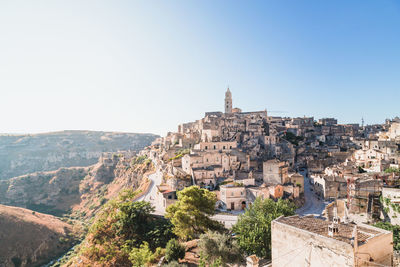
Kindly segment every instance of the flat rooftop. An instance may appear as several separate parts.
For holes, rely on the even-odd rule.
[[[355,224],[349,223],[350,224],[339,223],[339,229],[338,234],[332,237],[328,235],[328,227],[331,223],[330,221],[319,219],[312,216],[308,216],[300,217],[297,215],[293,216],[287,217],[280,217],[274,221],[284,224],[316,234],[351,244],[352,239],[352,235],[354,228]],[[359,244],[365,243],[369,239],[382,234],[386,234],[391,232],[382,229],[370,226],[363,226],[357,225],[358,233],[358,238]]]

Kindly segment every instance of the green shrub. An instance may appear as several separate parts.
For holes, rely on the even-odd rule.
[[[108,200],[104,197],[101,197],[100,200],[100,205],[104,205],[107,201]]]
[[[148,264],[152,261],[154,260],[154,256],[147,242],[145,242],[138,248],[133,248],[131,251],[129,255],[129,259],[132,263],[134,267],[140,267],[144,266]]]
[[[267,199],[263,200],[258,197],[250,208],[246,210],[244,214],[240,215],[237,222],[233,227],[233,231],[237,234],[237,242],[242,251],[249,255],[255,254],[259,257],[270,259],[271,257],[271,222],[280,216],[289,216],[294,215],[296,207],[292,202],[280,199],[276,202],[271,199]]]
[[[176,260],[180,259],[184,258],[185,254],[185,248],[175,239],[171,239],[167,244],[165,254],[165,258],[167,262],[178,261]]]
[[[385,169],[384,173],[385,172],[386,173],[393,173],[400,174],[400,169],[398,168],[388,167],[390,168]]]
[[[198,244],[204,264],[210,266],[228,266],[228,264],[240,264],[244,262],[244,257],[243,257],[239,247],[237,241],[232,238],[231,235],[222,233],[208,231],[206,234],[201,235]]]
[[[11,260],[13,263],[15,267],[20,267],[22,263],[22,260],[21,259],[17,257],[13,257]]]
[[[133,158],[131,162],[131,166],[135,166],[134,165],[143,163],[146,159],[147,161],[147,156],[145,155],[141,155],[143,156],[135,157]]]

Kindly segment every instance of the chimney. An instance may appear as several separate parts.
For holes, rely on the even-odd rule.
[[[331,238],[332,237],[338,234],[339,230],[339,219],[337,215],[337,208],[335,205],[334,210],[334,214],[332,222],[328,227],[328,234]]]
[[[340,220],[337,213],[337,206],[334,206],[333,213],[334,213],[333,216],[333,223],[338,224],[340,223]]]

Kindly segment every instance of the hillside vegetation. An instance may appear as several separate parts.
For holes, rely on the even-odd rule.
[[[64,131],[39,134],[13,135],[0,135],[0,180],[3,180],[18,176],[40,171],[53,171],[63,167],[80,167],[89,166],[95,164],[103,152],[114,152],[122,150],[134,150],[138,151],[151,144],[158,136],[151,134],[124,133],[112,132],[87,131]]]
[[[23,207],[29,207],[31,210],[14,207],[8,207],[6,211],[0,210],[0,266],[36,266],[36,262],[43,264],[55,259],[61,254],[65,253],[72,245],[70,233],[74,227],[74,236],[80,238],[85,232],[85,228],[92,223],[92,219],[110,199],[114,199],[121,192],[125,190],[136,190],[136,194],[141,194],[140,190],[147,191],[146,186],[150,185],[147,175],[155,170],[151,160],[141,157],[126,158],[121,155],[115,154],[108,159],[100,159],[98,163],[89,167],[63,168],[56,171],[35,173],[18,177],[8,180],[0,181],[0,203]],[[39,213],[38,211],[64,217],[60,219],[53,216]]]
[[[120,192],[120,194],[103,206],[97,215],[94,222],[91,226],[85,239],[75,251],[76,254],[63,266],[121,266],[143,266],[148,261],[156,263],[163,253],[162,247],[165,247],[168,241],[175,236],[172,232],[172,226],[169,221],[161,217],[150,214],[155,209],[147,202],[143,201],[133,202],[138,193],[128,189]]]
[[[21,208],[0,205],[0,266],[40,266],[53,258],[58,256],[66,250],[70,248],[74,241],[74,236],[73,227],[53,216],[44,214]]]

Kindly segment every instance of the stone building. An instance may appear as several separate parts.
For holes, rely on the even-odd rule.
[[[192,168],[192,173],[193,179],[196,185],[200,185],[202,187],[206,187],[209,189],[213,189],[217,183],[217,179],[223,175],[222,168],[220,165],[212,165],[214,166],[200,167],[196,168]]]
[[[225,204],[228,210],[241,210],[245,209],[247,204],[246,201],[246,188],[242,185],[235,183],[228,183],[230,184],[221,185],[220,188],[220,198]]]
[[[346,179],[340,176],[320,175],[312,175],[314,187],[313,185],[313,187],[316,194],[325,200],[341,198],[346,198],[347,196],[347,183]]]
[[[263,179],[265,183],[270,184],[284,184],[288,182],[288,169],[289,167],[287,163],[275,159],[273,160],[269,160],[264,162],[263,165]]]
[[[270,197],[271,198],[276,200],[283,197],[284,195],[284,186],[280,184],[275,184],[277,185],[270,185],[268,186]]]
[[[304,176],[298,173],[291,173],[293,174],[289,174],[288,178],[288,182],[294,185],[299,187],[299,191],[300,193],[304,193]]]
[[[284,197],[290,199],[294,199],[299,198],[300,194],[300,187],[295,185],[289,184],[285,185],[283,185]]]
[[[321,125],[326,126],[330,126],[337,125],[338,122],[337,119],[333,118],[321,118],[323,119],[319,119],[318,123]]]
[[[354,214],[365,213],[370,218],[374,217],[376,218],[380,216],[381,206],[379,198],[381,194],[383,186],[383,181],[367,175],[363,175],[359,176],[346,177],[348,183],[349,191],[349,212]]]
[[[262,200],[271,198],[270,197],[270,192],[269,188],[265,185],[263,185],[259,187],[251,187],[247,188],[247,199],[252,202],[254,202],[257,197],[261,198]]]
[[[193,153],[184,155],[181,160],[182,170],[185,173],[191,176],[194,183],[199,185],[203,187],[209,187],[207,188],[212,189],[216,186],[217,182],[229,177],[234,177],[234,173],[239,169],[240,163],[237,156],[229,152],[224,152],[216,150],[208,151],[194,151],[193,149]]]
[[[172,189],[169,185],[165,184],[162,184],[157,186],[157,190],[156,199],[157,207],[165,211],[166,208],[177,201],[177,196],[176,191]]]
[[[194,148],[195,149],[202,151],[229,151],[233,149],[237,148],[237,142],[233,141],[229,142],[230,141],[222,141],[220,142],[201,142],[195,145]]]
[[[343,267],[358,266],[392,266],[393,248],[393,239],[392,232],[378,228],[366,225],[359,225],[342,223],[336,218],[331,222],[309,216],[301,217],[297,215],[289,217],[280,217],[272,222],[271,228],[272,234],[271,238],[272,242],[272,267],[291,266],[295,267],[300,266],[339,266]]]
[[[388,133],[388,137],[392,140],[394,140],[398,141],[400,137],[400,122],[396,121],[393,121],[390,126]]]

